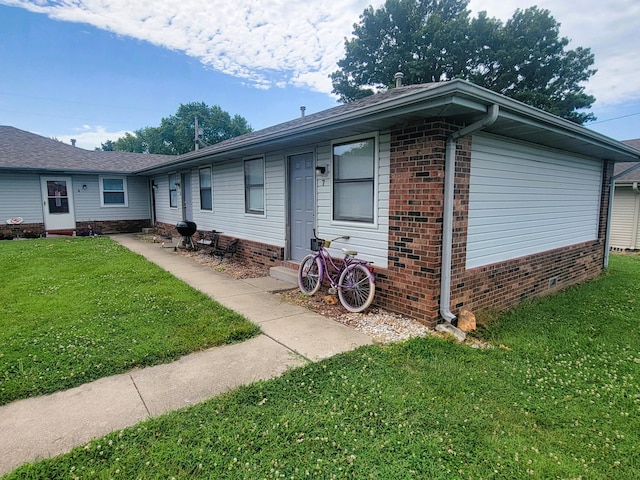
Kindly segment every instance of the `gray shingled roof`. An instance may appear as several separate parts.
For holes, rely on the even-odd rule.
[[[0,126],[0,170],[57,172],[76,173],[128,173],[166,162],[174,156],[118,152],[91,151],[72,146],[64,143],[9,126]]]
[[[156,167],[139,170],[135,173],[154,174],[197,165],[201,160],[214,161],[234,160],[251,155],[259,155],[269,151],[292,149],[304,143],[310,144],[377,131],[420,118],[447,118],[467,125],[485,116],[490,105],[499,105],[500,111],[498,118],[491,126],[485,128],[485,132],[579,154],[623,162],[640,158],[640,154],[631,147],[571,122],[460,79],[450,81],[411,85],[392,89],[346,104],[338,106],[244,135],[195,151],[184,154]]]
[[[631,170],[630,172],[616,179],[617,183],[626,182],[633,182],[640,181],[640,162],[622,162],[615,164],[614,172],[614,176],[617,176],[626,171]],[[640,150],[640,139],[633,139],[631,140],[626,140],[621,143],[623,143],[639,150]]]
[[[305,115],[292,120],[223,141],[201,149],[183,154],[178,157],[170,159],[167,164],[177,163],[222,152],[230,151],[248,145],[257,144],[266,139],[277,137],[283,137],[297,131],[309,129],[338,117],[361,111],[374,106],[383,104],[429,90],[442,84],[437,82],[404,86],[395,88],[365,97],[359,100],[340,105],[318,112]]]

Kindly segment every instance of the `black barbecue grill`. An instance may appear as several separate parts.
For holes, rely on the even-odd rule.
[[[176,228],[178,232],[182,237],[178,244],[174,248],[175,251],[179,247],[181,247],[193,250],[196,248],[193,242],[192,237],[197,230],[197,224],[191,221],[183,220],[185,221],[180,221],[176,224]]]

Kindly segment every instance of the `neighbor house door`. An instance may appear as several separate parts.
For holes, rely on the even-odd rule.
[[[290,230],[290,260],[300,261],[309,252],[310,240],[313,235],[315,207],[314,196],[314,153],[306,153],[289,156],[289,208]]]
[[[193,219],[192,193],[191,188],[191,172],[187,173],[183,173],[181,176],[182,194],[182,205],[183,219],[186,220],[192,221]]]
[[[71,177],[59,177],[41,177],[41,187],[43,203],[44,221],[46,231],[59,230],[74,230],[76,227],[74,209],[72,181]]]

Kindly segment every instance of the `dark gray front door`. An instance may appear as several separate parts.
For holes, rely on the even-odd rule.
[[[289,156],[289,179],[290,183],[289,194],[290,226],[290,260],[300,261],[309,251],[310,240],[313,235],[315,206],[314,201],[314,157],[313,152]]]
[[[183,219],[192,221],[193,219],[192,197],[191,184],[191,172],[187,173],[183,173],[181,176],[182,190],[182,201]]]

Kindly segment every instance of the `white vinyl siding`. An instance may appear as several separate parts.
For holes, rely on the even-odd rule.
[[[41,192],[40,176],[37,174],[30,174],[8,173],[4,172],[0,174],[0,190],[3,200],[0,204],[0,222],[6,225],[6,219],[18,217],[23,218],[23,223],[27,224],[43,222],[43,202]]]
[[[72,182],[75,217],[76,221],[101,221],[149,219],[150,213],[148,179],[141,177],[127,177],[128,193],[128,206],[118,208],[100,208],[100,183],[97,175],[72,175]],[[0,188],[3,193],[4,202],[0,206],[0,221],[15,217],[22,217],[25,223],[43,223],[43,202],[40,186],[40,174],[2,173],[0,177]]]
[[[517,142],[512,142],[485,135],[474,135],[472,149],[466,267],[473,268],[596,239],[598,230],[602,167],[600,160],[575,155]]]
[[[101,220],[105,221],[150,219],[151,214],[150,205],[149,180],[144,177],[129,176],[125,178],[127,189],[127,206],[120,205],[116,208],[102,208],[101,203],[101,190],[100,185],[101,181],[97,175],[73,175],[73,193],[76,221],[94,221]],[[82,187],[86,185],[86,190]]]
[[[240,158],[229,161],[205,165],[212,167],[212,211],[194,209],[192,219],[200,231],[218,230],[228,236],[284,247],[286,239],[285,215],[285,152],[277,152],[266,155],[264,159],[265,184],[264,193],[264,215],[245,214],[244,183],[244,162]],[[180,209],[169,209],[167,181],[168,177],[160,175],[154,179],[158,187],[156,195],[156,209],[157,221],[172,224],[181,220]],[[198,188],[192,188],[192,195],[194,202],[198,202]],[[197,182],[199,168],[194,168],[192,179]]]
[[[332,151],[331,142],[316,145],[304,145],[294,151],[277,151],[266,154],[264,158],[265,181],[264,185],[265,211],[264,216],[245,214],[244,181],[244,163],[242,158],[212,164],[205,161],[200,167],[212,165],[213,211],[194,210],[193,219],[200,231],[217,230],[228,236],[284,247],[286,243],[287,202],[286,175],[287,156],[297,152],[316,151],[317,165],[332,165]],[[358,257],[375,262],[375,266],[386,268],[388,263],[388,226],[390,159],[390,134],[386,132],[378,137],[378,166],[376,182],[375,224],[361,224],[332,221],[331,175],[316,177],[316,225],[319,234],[327,238],[343,235],[351,236],[348,242],[336,242],[330,250],[337,257],[343,257],[340,248],[349,248],[359,251]],[[157,221],[170,224],[174,224],[181,219],[178,210],[169,208],[168,175],[159,175],[154,179],[158,187],[156,193],[156,209]],[[193,171],[197,178],[197,166]]]
[[[611,233],[610,244],[612,248],[627,249],[640,249],[640,195],[635,193],[631,186],[616,185],[613,203],[611,225]]]

